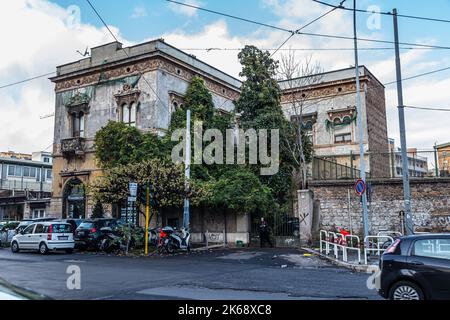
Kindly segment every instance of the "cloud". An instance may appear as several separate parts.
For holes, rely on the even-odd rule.
[[[198,10],[194,8],[181,5],[174,3],[169,3],[169,8],[174,12],[185,16],[192,17],[196,16]],[[178,1],[189,5],[196,6],[202,6],[203,4],[202,2],[195,0],[186,0],[182,1]]]
[[[111,37],[105,28],[97,28],[91,25],[79,23],[79,19],[71,19],[77,10],[68,10],[50,2],[41,0],[0,1],[0,30],[13,30],[13,32],[0,32],[0,41],[6,45],[4,50],[0,50],[0,86],[9,83],[56,71],[56,66],[80,59],[77,49],[84,52],[86,46],[91,47],[112,41]],[[29,153],[47,148],[53,141],[54,118],[40,119],[40,116],[53,113],[55,107],[53,85],[48,79],[43,78],[20,85],[0,90],[2,101],[0,108],[0,150],[12,149],[17,152],[24,152]],[[114,33],[121,39],[119,29],[111,27]]]
[[[40,0],[0,1],[0,29],[15,31],[0,33],[0,41],[7,45],[4,50],[0,50],[0,85],[54,71],[56,66],[82,58],[76,51],[113,41],[106,29],[83,23],[73,19],[73,12],[48,1]],[[1,90],[2,102],[0,106],[0,150],[12,149],[18,152],[31,152],[48,147],[53,139],[53,118],[40,120],[40,116],[54,112],[54,95],[52,82],[44,78]],[[220,19],[203,27],[199,32],[190,32],[186,28],[168,31],[161,35],[168,43],[182,49],[195,48],[209,48],[213,50],[188,51],[207,63],[237,78],[241,69],[237,56],[238,50],[214,50],[216,48],[230,48],[238,49],[248,44],[268,49],[278,47],[287,37],[288,33],[261,27],[248,34],[232,35],[226,19]],[[444,142],[449,139],[446,114],[408,109],[406,113],[408,136],[408,145],[428,150],[435,141]],[[436,74],[404,83],[405,104],[432,107],[450,107],[450,80],[443,78],[446,74]],[[307,4],[304,0],[264,0],[264,5],[278,15],[278,20],[272,23],[294,30],[326,12],[310,2],[299,11],[300,6]],[[450,60],[433,56],[429,50],[407,50],[402,52],[403,77],[450,65]],[[354,63],[352,51],[306,51],[298,50],[294,52],[299,61],[311,56],[313,62],[318,61],[325,71],[348,67]],[[393,52],[372,52],[361,60],[383,83],[396,79]],[[347,35],[351,27],[351,20],[345,18],[343,11],[335,11],[306,29],[307,32]],[[303,49],[343,47],[352,48],[352,41],[296,35],[283,48]],[[395,86],[389,86],[386,91],[389,136],[398,139],[398,118]],[[181,6],[175,5],[177,13],[186,16],[186,20],[196,15],[195,9],[184,11]],[[112,30],[125,45],[133,44],[122,37],[118,28],[110,25]],[[361,30],[359,36],[383,38],[374,32]],[[284,51],[280,51],[274,57],[278,59]],[[199,1],[189,1],[195,5],[201,5]],[[364,43],[364,48],[373,45]],[[428,43],[433,40],[421,39]]]
[[[147,12],[146,8],[142,6],[137,6],[139,7],[135,7],[134,9],[131,17],[134,19],[145,17],[148,15]]]

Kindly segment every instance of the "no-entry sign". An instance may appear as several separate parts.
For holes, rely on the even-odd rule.
[[[358,179],[355,184],[354,188],[356,193],[360,196],[362,196],[366,190],[366,184],[362,179]]]

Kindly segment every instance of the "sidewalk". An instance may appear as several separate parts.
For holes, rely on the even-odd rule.
[[[337,266],[344,267],[356,272],[368,273],[373,266],[378,266],[379,260],[379,256],[374,256],[368,257],[368,265],[364,265],[364,252],[361,253],[361,263],[358,262],[357,254],[353,251],[348,252],[348,262],[343,261],[335,258],[335,257],[331,250],[330,255],[318,252],[320,251],[315,249],[303,247],[301,249],[307,252],[318,256],[328,261]]]

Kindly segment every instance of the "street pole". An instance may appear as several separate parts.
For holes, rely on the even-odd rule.
[[[185,167],[185,186],[186,192],[189,188],[190,171],[191,157],[191,112],[188,108],[186,118],[187,118],[186,133],[186,144]],[[184,201],[183,225],[186,230],[189,230],[190,221],[190,217],[189,206],[190,205],[188,196]]]
[[[435,143],[434,147],[434,151],[435,167],[435,173],[436,177],[439,177],[438,159],[437,154],[437,143]]]
[[[356,0],[353,1],[354,7],[353,13],[354,41],[355,69],[356,77],[356,96],[357,118],[357,125],[359,129],[359,140],[360,162],[360,174],[361,178],[366,184],[366,174],[364,152],[364,130],[362,122],[362,111],[361,100],[360,83],[358,53],[357,35],[356,12]],[[369,236],[368,213],[366,191],[362,195],[363,219],[364,233],[364,237]]]
[[[397,84],[398,104],[399,122],[401,146],[402,160],[402,168],[404,200],[405,212],[405,216],[406,234],[410,235],[414,234],[414,230],[411,212],[411,201],[410,188],[409,175],[407,151],[406,133],[405,124],[402,84],[401,65],[400,59],[399,38],[397,16],[397,9],[393,9],[394,34],[395,38],[396,71]]]
[[[148,241],[149,233],[149,225],[150,207],[150,195],[149,184],[147,184],[146,189],[146,211],[145,238],[145,255],[148,255],[148,249],[149,245]]]

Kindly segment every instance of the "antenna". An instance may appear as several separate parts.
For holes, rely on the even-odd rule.
[[[78,50],[76,52],[80,54],[81,56],[85,57],[90,55],[88,48],[89,49],[87,46],[84,53],[83,53]]]

